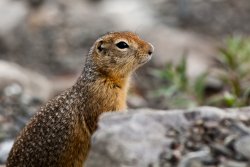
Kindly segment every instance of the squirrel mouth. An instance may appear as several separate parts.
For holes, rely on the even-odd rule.
[[[144,64],[148,62],[152,57],[152,55],[147,55],[147,56],[139,61],[139,64]]]

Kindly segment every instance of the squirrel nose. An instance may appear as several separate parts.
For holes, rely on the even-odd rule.
[[[149,50],[148,53],[150,55],[153,53],[152,50]]]
[[[153,45],[150,43],[149,42],[150,48],[149,46],[148,54],[151,55],[153,53],[154,49]]]

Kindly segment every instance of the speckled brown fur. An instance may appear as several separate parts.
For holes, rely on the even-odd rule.
[[[60,95],[51,100],[33,117],[29,123],[21,132],[17,138],[7,160],[7,167],[81,167],[88,153],[90,146],[90,142],[91,136],[96,129],[99,115],[104,112],[115,111],[120,111],[126,109],[126,97],[130,75],[137,68],[149,60],[153,51],[152,45],[142,40],[136,34],[129,32],[113,32],[103,36],[96,41],[90,51],[82,74],[78,79],[75,85]],[[120,49],[116,44],[122,41],[126,42],[129,48]]]

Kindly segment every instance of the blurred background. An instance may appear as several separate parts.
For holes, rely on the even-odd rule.
[[[235,107],[248,106],[250,102],[249,76],[250,68],[250,42],[249,38],[250,30],[250,0],[244,0],[130,0],[17,0],[0,0],[0,151],[0,164],[4,162],[16,135],[29,119],[43,103],[72,85],[83,68],[84,61],[90,47],[99,36],[109,31],[133,31],[154,45],[155,49],[153,59],[137,71],[133,78],[128,100],[129,108],[152,108],[161,109],[192,108],[197,106],[206,105],[221,107]]]

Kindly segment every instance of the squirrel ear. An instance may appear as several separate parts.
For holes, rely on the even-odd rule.
[[[98,42],[96,48],[97,48],[97,52],[102,52],[104,50],[103,41],[102,40]]]

